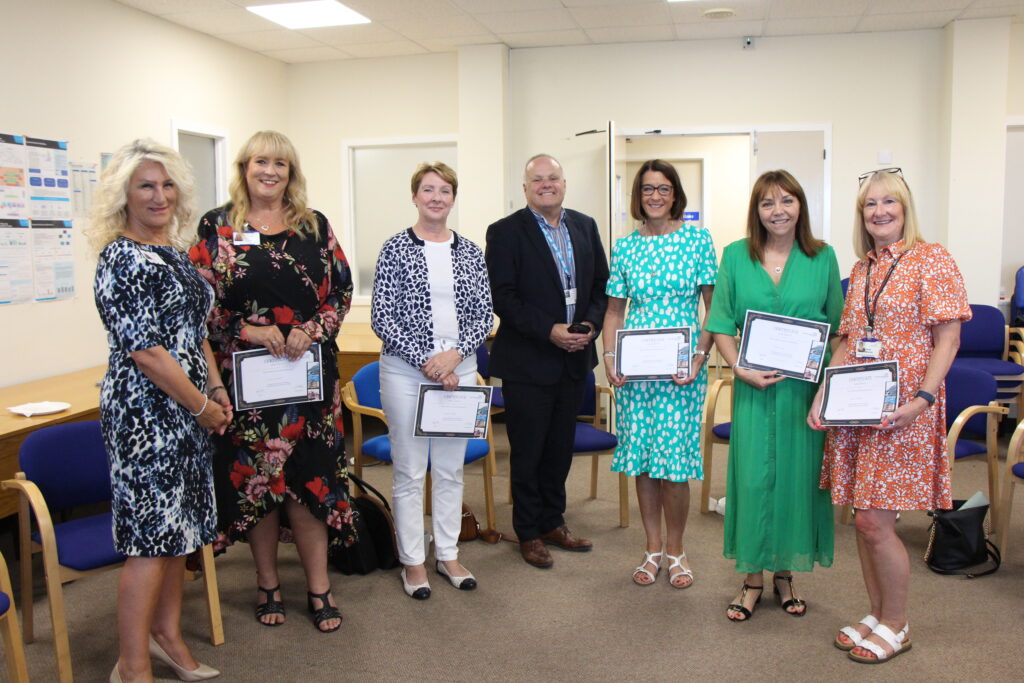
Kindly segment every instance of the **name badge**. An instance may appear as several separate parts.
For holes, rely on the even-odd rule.
[[[260,233],[253,231],[245,231],[241,233],[235,232],[233,235],[233,245],[241,245],[258,246],[260,243]]]
[[[575,305],[577,300],[577,292],[576,288],[572,288],[564,290],[565,299],[566,305]]]
[[[865,338],[858,341],[856,347],[856,357],[862,359],[876,359],[880,358],[882,349],[882,344],[881,340],[870,338]]]
[[[156,253],[148,251],[142,251],[143,255],[147,261],[157,265],[166,265],[165,261]]]

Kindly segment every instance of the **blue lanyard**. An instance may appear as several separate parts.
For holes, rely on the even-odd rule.
[[[564,286],[570,289],[573,285],[573,270],[569,268],[567,261],[552,234],[553,230],[539,226],[547,241],[551,250],[555,255],[564,276]],[[568,233],[568,229],[565,228],[566,232],[565,235],[568,254],[568,259],[573,260],[574,258],[572,243]]]

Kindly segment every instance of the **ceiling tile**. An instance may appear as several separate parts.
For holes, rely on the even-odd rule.
[[[317,42],[297,32],[283,28],[279,30],[226,34],[218,37],[224,40],[257,52],[273,50],[291,49],[320,46]]]
[[[957,18],[960,13],[959,9],[950,11],[940,12],[872,15],[863,17],[858,26],[858,31],[894,31],[941,28]]]
[[[816,17],[828,18],[863,14],[867,7],[869,0],[773,0],[770,4],[768,19],[806,19]]]
[[[741,21],[760,20],[766,18],[767,12],[768,0],[723,0],[722,2],[680,3],[673,3],[668,6],[674,23],[681,23],[707,21],[732,21],[737,20]],[[727,7],[735,10],[735,16],[728,20],[708,20],[702,15],[705,10],[719,7]]]
[[[561,4],[568,8],[604,6],[614,6],[625,7],[643,4],[649,4],[653,1],[657,2],[659,0],[561,0]],[[664,0],[660,0],[660,4],[667,4]]]
[[[1024,20],[1024,1],[1013,5],[997,5],[983,6],[973,5],[958,16],[963,19],[1004,17],[1007,16],[1013,17],[1015,22],[1019,22]],[[1004,4],[1007,0],[998,0]]]
[[[451,0],[454,4],[467,12],[474,13],[491,13],[505,11],[509,8],[509,0]],[[515,5],[518,11],[546,9],[561,9],[564,3],[560,0],[516,0]],[[608,0],[601,0],[608,3]]]
[[[461,9],[449,0],[343,0],[345,5],[374,21],[389,21],[413,18],[426,18],[440,16],[451,16],[465,14]]]
[[[676,36],[672,24],[662,24],[654,26],[639,26],[605,27],[586,29],[585,32],[594,43],[644,42],[674,40]]]
[[[618,27],[631,26],[646,26],[671,23],[670,15],[667,6],[664,2],[646,2],[642,4],[576,8],[569,10],[572,16],[582,28]]]
[[[338,49],[324,46],[320,47],[298,48],[293,49],[264,51],[262,54],[281,61],[289,63],[301,63],[348,59],[352,57]]]
[[[762,36],[764,21],[713,21],[709,20],[702,23],[683,23],[674,25],[676,34],[678,39],[712,39],[751,36]]]
[[[423,47],[411,41],[390,41],[388,42],[353,45],[345,48],[345,51],[358,58],[368,58],[398,56],[421,54],[428,52]]]
[[[790,19],[768,20],[764,22],[763,36],[780,36],[818,34],[849,33],[856,29],[860,16],[848,16],[846,17],[825,17],[798,19]]]
[[[389,27],[407,37],[415,39],[424,38],[445,38],[463,35],[477,35],[488,33],[488,29],[467,15],[457,16],[399,20],[386,22]]]
[[[155,15],[163,15],[187,11],[227,9],[231,9],[238,6],[226,0],[115,0],[121,4],[136,8]]]
[[[566,9],[559,10],[541,10],[516,12],[485,13],[476,15],[476,19],[490,30],[496,33],[519,33],[523,32],[542,33],[551,33],[564,29],[577,29],[578,25]]]
[[[348,45],[402,40],[404,36],[380,24],[371,23],[366,24],[305,29],[300,32],[313,40],[324,44],[343,48]]]
[[[550,47],[555,46],[589,44],[590,40],[582,30],[576,29],[574,30],[560,30],[514,33],[499,33],[499,38],[511,48]]]
[[[472,36],[459,36],[443,39],[425,39],[416,41],[432,52],[451,52],[456,51],[460,46],[475,45],[500,44],[502,42],[499,38],[492,34],[483,34]]]
[[[953,10],[962,10],[972,4],[972,0],[901,0],[897,3],[890,0],[871,0],[867,9],[867,14],[906,14],[920,12],[931,12]]]
[[[276,30],[281,28],[279,25],[243,9],[232,8],[225,10],[192,11],[165,15],[165,19],[205,33],[217,36],[234,33]]]

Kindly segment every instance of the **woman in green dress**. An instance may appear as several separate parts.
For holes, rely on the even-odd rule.
[[[654,583],[665,556],[669,584],[680,589],[689,587],[694,580],[682,545],[690,499],[689,479],[702,479],[699,432],[707,381],[704,365],[713,342],[709,333],[699,331],[698,308],[701,297],[709,308],[717,270],[714,247],[708,230],[686,225],[682,220],[687,198],[673,164],[657,159],[642,163],[633,183],[631,215],[641,223],[638,229],[615,243],[607,288],[608,304],[603,326],[604,361],[608,380],[616,389],[618,443],[611,469],[635,477],[638,501],[646,538],[644,560],[633,572],[633,581],[643,586]],[[620,329],[643,329],[691,326],[694,336],[689,373],[669,381],[632,381],[617,374],[615,362],[616,331]],[[666,524],[662,535],[662,516]]]
[[[735,378],[728,468],[724,541],[724,557],[736,560],[736,571],[745,574],[742,591],[727,609],[727,617],[735,622],[749,619],[764,590],[763,570],[773,571],[773,590],[786,613],[802,617],[808,606],[794,593],[791,571],[812,571],[815,562],[825,567],[832,564],[834,535],[832,507],[828,492],[818,488],[823,452],[823,437],[806,426],[806,414],[817,389],[816,383],[781,377],[773,373],[738,367],[737,331],[742,329],[748,309],[828,323],[836,330],[844,306],[837,261],[832,247],[812,237],[805,193],[789,172],[779,170],[763,173],[754,184],[749,205],[746,238],[730,244],[723,252],[718,284],[707,325],[724,360],[733,368]]]

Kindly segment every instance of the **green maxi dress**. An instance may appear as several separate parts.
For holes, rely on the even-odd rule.
[[[829,492],[819,488],[825,434],[811,430],[805,420],[818,386],[814,383],[788,378],[761,391],[737,379],[733,388],[732,427],[730,437],[723,556],[736,560],[736,572],[783,571],[812,571],[815,562],[825,567],[832,564],[834,544],[833,511]],[[806,255],[795,243],[777,286],[760,263],[750,258],[746,238],[730,244],[724,251],[707,327],[710,332],[733,335],[742,330],[747,309],[829,323],[837,331],[844,303],[836,257],[832,248],[826,244],[813,258]]]

